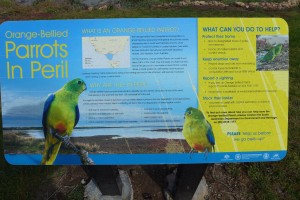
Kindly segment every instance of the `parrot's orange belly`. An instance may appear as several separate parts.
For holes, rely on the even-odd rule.
[[[60,133],[61,134],[65,133],[67,129],[64,123],[58,123],[55,127],[56,132]]]
[[[204,152],[205,150],[205,146],[200,144],[195,144],[193,145],[193,149],[194,149],[198,151]]]

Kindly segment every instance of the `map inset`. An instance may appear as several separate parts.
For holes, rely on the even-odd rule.
[[[130,36],[110,36],[108,37],[82,37],[82,54],[83,68],[126,68],[130,67]]]

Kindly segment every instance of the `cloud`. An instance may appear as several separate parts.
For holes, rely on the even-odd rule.
[[[13,92],[6,90],[2,91],[2,109],[3,117],[12,117],[33,118],[37,118],[42,116],[43,108],[44,101],[46,97],[38,95],[38,93],[33,96],[31,96],[24,92]]]
[[[12,117],[33,118],[37,118],[41,119],[43,110],[44,103],[42,102],[37,102],[39,103],[28,104],[18,105],[14,107],[10,107],[4,114],[4,117]]]

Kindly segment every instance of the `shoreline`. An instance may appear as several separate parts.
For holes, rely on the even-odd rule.
[[[71,137],[71,141],[77,146],[87,151],[91,154],[131,154],[172,153],[189,152],[190,148],[184,139],[151,138],[140,137],[128,138],[120,137],[120,139],[118,135],[103,135],[99,136],[77,137]],[[39,139],[34,138],[22,133],[17,133],[12,132],[3,134],[4,144],[4,149],[5,153],[15,153],[19,154],[24,153],[42,153],[44,148],[44,139],[39,138]],[[62,145],[59,153],[72,153],[72,151],[66,148]]]

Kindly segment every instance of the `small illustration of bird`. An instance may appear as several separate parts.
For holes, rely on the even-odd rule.
[[[261,62],[270,62],[272,61],[281,53],[283,45],[281,44],[279,44],[275,46],[270,49],[267,53],[261,60]]]
[[[48,165],[52,165],[56,158],[62,142],[59,138],[62,138],[65,144],[67,145],[71,142],[69,137],[72,133],[73,129],[79,121],[80,113],[79,115],[78,100],[79,96],[83,91],[87,89],[85,82],[81,79],[77,78],[67,83],[60,89],[54,93],[50,94],[45,102],[44,106],[42,123],[45,140],[45,146],[44,150],[41,164]]]
[[[202,152],[206,153],[205,154],[205,158],[207,159],[208,152],[210,152],[214,151],[215,140],[212,128],[210,124],[205,118],[202,112],[196,108],[190,107],[185,111],[184,117],[185,115],[185,120],[182,133],[187,142],[191,148],[190,155],[195,151]]]

